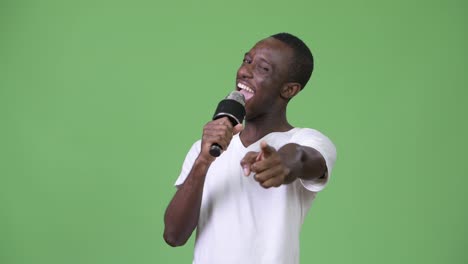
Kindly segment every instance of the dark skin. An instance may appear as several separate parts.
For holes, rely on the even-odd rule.
[[[246,101],[246,109],[245,128],[240,124],[234,127],[230,123],[227,118],[220,119],[208,122],[204,127],[201,145],[201,151],[184,183],[178,188],[165,213],[165,222],[164,239],[170,246],[180,246],[185,244],[198,224],[204,185],[206,174],[210,166],[216,159],[209,154],[209,147],[214,143],[221,145],[226,150],[233,136],[240,132],[240,139],[244,146],[248,146],[256,142],[271,132],[284,132],[294,128],[288,122],[286,116],[286,108],[289,100],[299,93],[302,87],[299,83],[288,81],[288,67],[293,57],[293,52],[291,48],[279,40],[272,38],[267,38],[257,43],[245,56],[242,64],[237,73],[237,83],[243,83],[254,91],[253,97]],[[265,142],[261,142],[259,152],[248,152],[240,162],[246,176],[253,172],[255,180],[264,188],[276,187],[293,182],[298,178],[313,180],[322,177],[326,174],[326,166],[325,161],[319,152],[312,148],[295,144],[287,144],[277,150]]]

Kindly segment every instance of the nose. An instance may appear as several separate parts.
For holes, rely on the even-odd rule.
[[[249,64],[245,63],[241,65],[241,66],[238,70],[238,74],[237,74],[239,78],[251,78],[253,77],[252,68],[252,64]]]

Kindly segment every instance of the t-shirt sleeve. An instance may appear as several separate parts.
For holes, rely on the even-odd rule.
[[[325,160],[327,168],[327,172],[325,177],[319,179],[313,180],[309,180],[299,179],[305,188],[310,191],[317,192],[322,190],[326,185],[329,180],[336,158],[336,149],[334,145],[330,139],[318,131],[313,129],[304,128],[299,131],[292,137],[290,142],[309,147],[313,148],[321,154]]]
[[[187,154],[183,164],[182,167],[181,172],[175,183],[175,187],[182,185],[185,181],[192,168],[193,165],[200,152],[201,148],[201,140],[199,140],[193,144],[191,148]]]

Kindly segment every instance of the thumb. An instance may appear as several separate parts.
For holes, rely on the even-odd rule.
[[[243,130],[243,125],[241,124],[236,124],[238,125],[234,126],[233,131],[233,135],[237,134],[238,133]]]

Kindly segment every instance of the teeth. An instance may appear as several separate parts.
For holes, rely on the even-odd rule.
[[[237,86],[241,89],[245,90],[250,93],[254,93],[254,91],[250,88],[247,86],[241,83],[237,83],[239,84]]]

